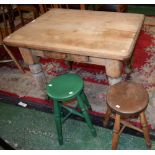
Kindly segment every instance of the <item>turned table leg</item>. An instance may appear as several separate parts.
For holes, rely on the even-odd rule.
[[[109,84],[112,85],[117,83],[121,81],[122,81],[122,76],[121,78],[122,72],[122,62],[118,60],[108,60],[105,65],[106,71],[106,73],[108,77]]]
[[[41,64],[38,63],[38,64],[29,65],[30,70],[36,83],[36,84],[40,90],[44,90],[47,82],[46,79],[44,72],[43,72]]]
[[[31,51],[31,50],[24,48],[19,48],[21,54],[23,58],[25,63],[29,65],[30,70],[33,76],[35,81],[38,88],[44,92],[45,88],[47,82],[46,77],[42,69],[42,67],[40,63],[39,64],[39,60],[38,57],[34,56]]]

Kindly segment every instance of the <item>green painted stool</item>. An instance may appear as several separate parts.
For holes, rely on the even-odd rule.
[[[89,115],[87,112],[88,109],[91,109],[91,107],[85,94],[83,90],[84,86],[84,83],[80,76],[79,76],[75,74],[63,74],[65,75],[58,76],[54,78],[48,83],[47,88],[47,93],[49,97],[53,99],[54,103],[54,114],[56,126],[58,137],[59,144],[61,145],[63,144],[62,127],[62,123],[72,114],[74,114],[84,118],[87,124],[90,129],[93,136],[96,136],[96,132],[95,128],[94,128]],[[76,104],[75,109],[69,107],[64,105],[64,102],[72,99],[77,99],[77,103]],[[68,112],[68,114],[62,119],[61,120],[62,108],[66,109]],[[76,109],[79,107],[81,110],[81,112],[78,112]]]

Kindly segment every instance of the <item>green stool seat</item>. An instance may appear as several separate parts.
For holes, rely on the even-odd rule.
[[[85,119],[86,122],[93,136],[96,136],[96,132],[95,128],[94,128],[89,115],[87,111],[89,109],[91,109],[91,107],[85,94],[83,91],[84,85],[84,83],[80,76],[79,76],[75,74],[63,74],[65,75],[61,75],[54,78],[48,83],[47,88],[47,93],[50,98],[53,99],[54,103],[54,115],[57,132],[58,136],[58,140],[60,145],[63,144],[62,125],[63,122],[72,114],[77,115]],[[76,105],[74,109],[64,105],[64,102],[71,100],[72,99],[77,99],[77,101]],[[67,115],[62,119],[62,108],[63,108],[68,111]],[[77,107],[78,108],[82,111],[81,112],[77,111]]]
[[[74,98],[76,96],[81,92],[84,86],[83,81],[80,77],[74,74],[65,74],[61,76],[58,76],[52,79],[49,83],[47,87],[47,92],[48,96],[52,98],[60,101],[61,100],[63,101]]]

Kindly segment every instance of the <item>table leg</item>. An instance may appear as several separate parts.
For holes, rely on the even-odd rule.
[[[44,90],[47,82],[46,79],[44,72],[43,72],[41,64],[38,63],[38,64],[29,65],[30,70],[36,83],[36,84],[40,90]]]
[[[31,50],[24,48],[19,48],[21,54],[23,58],[25,63],[29,65],[30,70],[33,76],[35,81],[38,88],[44,92],[45,88],[47,82],[46,77],[42,69],[42,67],[40,63],[39,64],[39,60],[38,57],[34,56],[31,51]]]
[[[108,77],[109,84],[112,85],[117,83],[121,81],[122,79],[121,75],[122,73],[122,62],[118,60],[107,60],[106,65],[105,63],[106,73]]]

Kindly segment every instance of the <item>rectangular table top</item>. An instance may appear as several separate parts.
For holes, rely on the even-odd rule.
[[[109,12],[99,11],[83,10],[61,9],[51,9],[51,10],[24,26],[18,30],[11,34],[3,40],[6,45],[36,49],[75,54],[89,56],[103,58],[107,58],[121,60],[127,59],[131,56],[133,49],[142,25],[144,19],[144,15],[140,14],[127,13]]]

